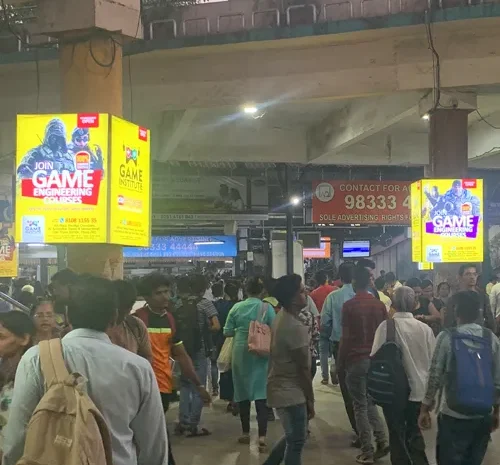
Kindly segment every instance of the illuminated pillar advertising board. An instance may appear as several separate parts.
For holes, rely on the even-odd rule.
[[[142,177],[147,180],[148,187],[143,194],[148,196],[147,207],[143,213],[149,217],[139,235],[134,220],[121,225],[121,235],[116,235],[111,219],[119,203],[108,196],[113,185],[119,182],[120,174],[119,165],[124,158],[124,147],[127,141],[139,133],[138,126],[123,121],[124,125],[117,127],[117,136],[115,137],[110,126],[110,114],[17,115],[16,189],[16,241],[22,243],[111,243],[119,245],[149,245],[150,239],[149,218],[150,213],[149,204],[150,191],[149,186],[149,131],[143,130],[148,134],[147,148],[143,148]],[[120,150],[110,144],[117,138],[121,141]]]
[[[483,209],[483,179],[423,179],[412,184],[411,190],[412,242],[412,260],[418,262],[443,263],[468,262],[483,262],[483,240],[484,232]]]

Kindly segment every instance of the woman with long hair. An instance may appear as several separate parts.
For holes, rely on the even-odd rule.
[[[267,375],[269,358],[256,355],[249,352],[248,347],[249,328],[251,323],[259,318],[262,323],[271,326],[275,316],[275,311],[271,305],[262,301],[264,290],[264,283],[261,278],[255,277],[248,280],[247,285],[247,299],[234,305],[229,314],[224,329],[224,336],[233,338],[232,369],[234,388],[234,401],[239,403],[239,411],[243,434],[239,439],[240,444],[250,444],[250,411],[251,401],[255,402],[257,413],[259,444],[259,451],[263,452],[267,449],[266,441],[268,417],[267,398]]]
[[[1,360],[0,367],[0,457],[3,450],[3,432],[9,417],[9,411],[13,393],[15,376],[19,362],[24,353],[32,346],[35,333],[35,326],[32,319],[26,314],[20,311],[11,311],[0,314],[0,356]]]

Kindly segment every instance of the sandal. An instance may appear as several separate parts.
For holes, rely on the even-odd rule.
[[[327,385],[329,384],[329,380],[327,379],[323,379],[321,382],[322,385]]]
[[[268,450],[267,444],[265,440],[266,439],[259,439],[258,447],[259,453],[266,453]]]
[[[356,457],[356,462],[360,464],[367,465],[371,465],[375,463],[374,455],[365,453],[362,453]]]
[[[212,433],[205,428],[201,428],[195,427],[196,428],[191,428],[190,427],[189,432],[186,436],[188,438],[199,437],[206,436],[210,436],[211,434]]]

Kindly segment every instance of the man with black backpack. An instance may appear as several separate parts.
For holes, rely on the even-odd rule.
[[[189,279],[190,292],[184,288],[182,281],[178,282],[178,291],[177,302],[173,311],[176,322],[178,334],[188,354],[192,359],[195,370],[202,385],[206,384],[208,373],[208,358],[211,353],[213,346],[212,332],[216,332],[220,330],[217,310],[212,302],[203,297],[208,285],[207,279],[202,275],[194,275]],[[182,434],[187,433],[187,437],[206,436],[210,434],[209,430],[199,427],[204,403],[197,388],[189,378],[181,377],[179,416],[179,422],[176,428],[176,434]]]
[[[490,330],[477,323],[480,313],[481,300],[476,291],[461,291],[456,296],[456,311],[457,327],[442,332],[438,337],[429,375],[426,395],[422,403],[419,425],[422,429],[429,429],[431,424],[430,412],[434,406],[436,394],[440,393],[437,407],[438,419],[438,431],[436,453],[438,465],[480,465],[483,461],[489,443],[490,433],[499,427],[500,374],[500,342]]]
[[[415,318],[412,312],[415,306],[415,293],[410,287],[401,286],[393,293],[393,307],[397,310],[393,318],[381,323],[376,332],[372,349],[370,368],[368,376],[368,392],[376,403],[382,407],[388,428],[391,458],[392,465],[429,465],[425,452],[425,442],[418,425],[420,406],[425,394],[426,384],[435,344],[434,334],[429,326]]]

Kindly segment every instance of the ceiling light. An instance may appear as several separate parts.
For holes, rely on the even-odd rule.
[[[301,198],[297,196],[294,196],[290,198],[290,200],[291,204],[295,206],[299,205],[301,202]]]
[[[428,121],[430,119],[430,115],[427,113],[423,115],[422,118],[424,120]]]
[[[243,112],[248,115],[254,115],[258,112],[258,108],[254,105],[247,105],[243,106]]]

